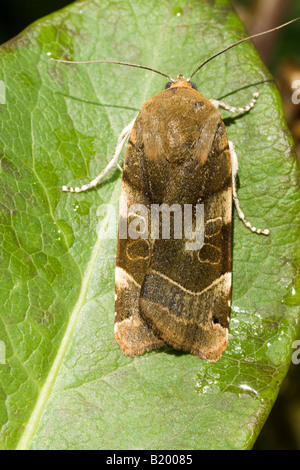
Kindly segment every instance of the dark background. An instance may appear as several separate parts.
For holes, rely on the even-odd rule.
[[[287,121],[295,141],[298,157],[300,162],[300,106],[293,105],[291,101],[292,90],[291,85],[294,80],[300,80],[300,21],[277,33],[261,38],[256,44],[263,59],[274,75],[282,95]],[[278,398],[264,427],[255,445],[254,449],[279,450],[300,450],[300,366],[292,365],[288,374],[281,388]],[[250,34],[269,29],[289,20],[300,16],[300,0],[233,0],[232,1]],[[1,0],[0,13],[0,44],[12,38],[34,21],[71,3],[70,1],[62,0]]]

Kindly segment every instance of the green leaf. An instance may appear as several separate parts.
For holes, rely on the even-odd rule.
[[[209,98],[221,99],[235,106],[247,105],[254,91],[260,91],[259,101],[251,112],[234,118],[224,111],[224,118],[230,140],[234,141],[239,160],[240,201],[247,216],[256,226],[271,228],[271,235],[267,237],[252,235],[234,215],[233,288],[229,346],[219,362],[211,364],[190,355],[165,349],[134,358],[124,357],[114,339],[114,265],[116,241],[105,236],[111,210],[118,207],[121,175],[114,169],[97,189],[81,194],[62,194],[60,186],[83,184],[99,174],[111,157],[119,134],[145,101],[163,89],[165,81],[161,76],[142,70],[105,64],[68,66],[48,61],[49,57],[82,60],[105,58],[130,61],[154,67],[174,77],[179,73],[189,74],[210,55],[246,35],[243,26],[226,1],[161,0],[157,1],[95,0],[78,2],[34,24],[16,38],[3,45],[0,51],[0,78],[5,86],[5,104],[0,105],[0,150],[1,172],[0,222],[1,246],[0,397],[1,447],[11,449],[236,449],[251,448],[271,409],[290,362],[293,342],[299,331],[299,283],[295,280],[299,259],[299,191],[296,184],[298,173],[291,139],[286,127],[278,91],[253,46],[246,43],[217,58],[194,77],[200,92]]]

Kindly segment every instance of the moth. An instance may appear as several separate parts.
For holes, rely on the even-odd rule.
[[[238,168],[238,162],[233,143],[228,140],[224,123],[218,109],[224,109],[233,113],[248,113],[255,105],[260,93],[254,93],[252,101],[246,107],[236,108],[216,100],[206,98],[200,94],[191,79],[203,66],[216,57],[243,42],[260,35],[270,33],[273,29],[243,39],[227,47],[206,60],[187,78],[180,74],[174,80],[168,75],[149,67],[125,62],[104,60],[75,62],[57,60],[66,63],[111,63],[142,68],[165,76],[169,80],[165,89],[144,103],[137,117],[126,126],[119,137],[115,153],[107,167],[91,182],[81,187],[63,186],[61,190],[78,193],[97,186],[110,169],[117,165],[124,145],[128,141],[123,168],[119,220],[119,234],[116,265],[115,338],[125,355],[134,356],[166,346],[189,353],[209,361],[218,361],[228,344],[231,289],[231,263],[232,203],[234,203],[238,216],[251,231],[258,234],[269,235],[269,229],[257,229],[246,218],[238,201],[236,180]],[[300,18],[275,28],[281,28]]]

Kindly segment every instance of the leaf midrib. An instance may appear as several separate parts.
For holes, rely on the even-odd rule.
[[[109,214],[107,213],[98,234],[97,240],[91,253],[91,256],[86,268],[84,276],[82,280],[80,293],[78,299],[70,316],[68,325],[63,337],[55,359],[40,393],[34,408],[17,447],[17,450],[27,450],[29,447],[36,430],[39,424],[42,415],[54,385],[57,376],[71,341],[78,318],[82,308],[85,304],[85,301],[89,286],[90,280],[92,276],[98,255],[101,249],[102,242],[105,238],[105,233],[107,225],[109,221]],[[119,193],[119,187],[117,184],[112,193],[110,200],[111,204]]]

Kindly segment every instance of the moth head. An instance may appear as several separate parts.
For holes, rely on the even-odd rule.
[[[174,80],[169,82],[165,85],[165,89],[172,88],[176,88],[180,87],[191,88],[197,90],[198,90],[196,84],[187,79],[182,75],[178,75]]]

